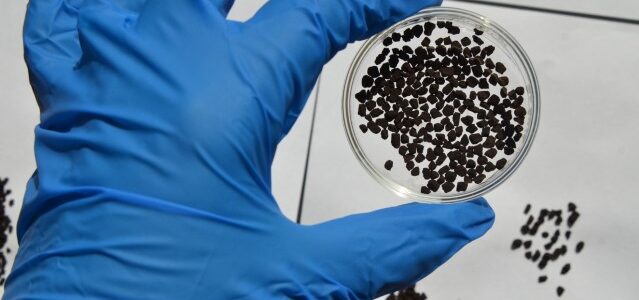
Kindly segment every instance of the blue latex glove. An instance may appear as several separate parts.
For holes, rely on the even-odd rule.
[[[466,244],[487,232],[495,216],[484,200],[454,205],[405,205],[308,227],[295,224],[282,215],[271,193],[270,169],[277,144],[293,126],[325,62],[351,41],[363,39],[426,7],[440,3],[435,0],[271,0],[249,23],[228,22],[225,17],[233,2],[226,0],[31,0],[23,36],[31,82],[41,110],[41,122],[36,129],[36,154],[38,169],[30,180],[18,228],[20,249],[6,287],[5,299],[369,299],[411,284],[430,273]]]

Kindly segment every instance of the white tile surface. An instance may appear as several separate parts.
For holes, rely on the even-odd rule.
[[[490,2],[502,3],[553,9],[574,12],[586,13],[591,14],[609,16],[639,20],[639,1],[633,0],[616,0],[612,1],[608,0],[486,0]],[[443,5],[456,5],[452,1],[445,0]]]
[[[419,288],[428,292],[429,299],[471,299],[482,300],[505,299],[534,300],[555,298],[555,287],[560,284],[567,288],[562,299],[635,299],[638,293],[639,261],[635,254],[639,252],[639,222],[635,217],[639,212],[639,203],[633,188],[638,177],[639,163],[634,151],[639,147],[639,96],[636,91],[636,68],[639,64],[639,56],[635,54],[639,46],[639,26],[629,25],[454,2],[448,4],[476,11],[493,19],[509,30],[528,52],[539,74],[542,96],[542,116],[540,132],[529,156],[517,173],[503,185],[487,196],[497,214],[496,224],[486,237],[463,250],[447,264],[419,284]],[[341,53],[324,69],[319,92],[317,118],[311,155],[302,223],[311,224],[350,214],[399,204],[405,202],[382,188],[365,173],[348,146],[341,122],[340,99],[347,67],[359,47],[357,43]],[[509,246],[525,219],[521,212],[527,202],[537,207],[562,208],[570,201],[578,203],[582,216],[573,233],[573,239],[586,240],[586,251],[571,260],[574,269],[565,277],[556,276],[558,264],[552,270],[550,282],[538,286],[536,279],[541,273],[521,257],[521,252],[510,252]],[[601,61],[595,58],[600,55],[606,55]]]

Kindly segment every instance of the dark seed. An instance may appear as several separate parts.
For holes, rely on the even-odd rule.
[[[577,207],[574,203],[570,202],[569,202],[568,206],[568,210],[571,212],[572,212],[576,211]]]
[[[368,127],[366,125],[362,124],[360,125],[359,126],[360,130],[364,133],[366,133],[368,131]]]
[[[522,245],[522,241],[518,239],[516,239],[512,242],[511,246],[511,250],[515,250],[521,247]]]
[[[451,191],[455,188],[455,184],[451,182],[445,182],[442,186],[443,191],[447,193]]]
[[[379,76],[380,76],[380,74],[379,70],[377,66],[372,66],[368,68],[367,73],[370,77],[375,78]]]
[[[393,165],[393,161],[389,160],[384,164],[384,167],[385,169],[390,171],[392,169]]]
[[[365,75],[362,79],[362,86],[366,88],[372,87],[374,83],[374,79],[371,77],[367,75]]]
[[[568,263],[564,265],[561,270],[561,275],[565,275],[566,274],[570,271],[571,267],[570,263]]]
[[[400,135],[398,133],[394,133],[392,134],[391,135],[391,143],[393,147],[397,149],[398,148],[400,147]]]
[[[579,213],[575,212],[574,212],[568,217],[567,222],[567,224],[570,229],[574,224],[575,224],[578,219],[580,215]]]
[[[461,192],[466,191],[467,187],[467,183],[463,182],[459,182],[457,183],[457,187],[456,191],[459,192]]]
[[[479,134],[472,134],[469,137],[469,141],[470,139],[471,143],[476,144],[480,143],[482,140],[482,136]]]
[[[563,287],[559,286],[556,291],[558,296],[561,297],[563,294],[565,290]]]
[[[494,158],[497,154],[497,150],[493,148],[494,149],[490,149],[485,152],[485,156],[489,157],[490,158]]]
[[[435,180],[430,179],[427,185],[427,186],[431,191],[436,192],[439,188],[440,184]]]
[[[436,28],[436,25],[434,23],[430,22],[426,22],[424,25],[424,32],[425,34],[430,36],[435,28]]]
[[[498,80],[497,80],[500,86],[505,86],[509,84],[509,78],[505,76],[501,77],[499,77]]]
[[[496,65],[495,70],[501,74],[505,73],[507,69],[503,63],[499,62],[497,62]]]
[[[508,161],[504,158],[501,159],[496,162],[496,165],[497,169],[502,170],[505,166],[507,162]]]
[[[544,275],[545,276],[540,276],[538,279],[538,283],[543,283],[547,281],[548,277]]]
[[[480,45],[484,44],[484,41],[482,39],[475,35],[474,34],[472,38],[473,40],[476,44]]]
[[[584,246],[584,242],[582,241],[581,241],[576,245],[576,249],[575,249],[577,254],[578,254],[582,251]]]
[[[476,184],[480,184],[486,179],[486,175],[482,174],[478,175],[474,180],[474,181]]]
[[[430,194],[431,191],[427,188],[429,187],[423,186],[421,188],[421,193],[426,194]]]

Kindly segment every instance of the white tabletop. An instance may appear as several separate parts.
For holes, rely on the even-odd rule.
[[[639,292],[636,280],[639,276],[639,240],[639,223],[635,217],[639,212],[639,202],[633,187],[638,178],[639,162],[634,153],[639,144],[639,96],[636,91],[635,69],[639,66],[639,26],[535,12],[456,2],[446,4],[472,10],[491,18],[509,30],[526,49],[536,68],[540,81],[542,98],[541,125],[536,141],[527,159],[511,179],[487,196],[497,215],[495,226],[484,238],[463,250],[447,264],[419,284],[418,288],[427,292],[430,299],[520,299],[554,299],[556,286],[561,285],[567,289],[562,299],[634,299]],[[347,68],[361,44],[354,44],[338,55],[325,67],[320,84],[314,137],[312,144],[303,212],[303,223],[312,224],[353,213],[369,211],[406,202],[379,186],[361,167],[348,146],[341,120],[341,95]],[[581,255],[563,259],[545,272],[551,277],[545,285],[537,285],[536,278],[543,273],[523,258],[523,252],[510,252],[510,244],[526,220],[522,211],[528,202],[536,208],[563,208],[571,201],[577,203],[582,216],[573,230],[572,240],[586,240],[586,247]],[[562,262],[571,262],[573,269],[567,276],[557,276]]]

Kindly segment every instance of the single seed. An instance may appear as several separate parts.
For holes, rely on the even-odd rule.
[[[530,240],[528,240],[523,243],[523,244],[526,249],[529,249],[532,245],[532,241]]]
[[[362,79],[362,86],[366,88],[372,87],[374,83],[374,79],[371,77],[367,75],[364,75]]]
[[[558,296],[561,297],[563,294],[565,290],[563,287],[559,286],[558,286],[556,291]]]
[[[496,168],[500,170],[504,168],[507,162],[508,161],[504,158],[501,159],[496,162]]]
[[[392,169],[393,165],[393,161],[389,160],[385,162],[384,167],[385,169],[390,171]]]
[[[457,187],[456,191],[458,192],[462,192],[466,191],[467,187],[467,183],[463,182],[458,182],[457,185]]]
[[[431,191],[436,192],[439,188],[440,184],[435,180],[432,179],[428,181],[427,186]]]
[[[561,270],[561,275],[565,275],[566,274],[570,271],[571,267],[570,263],[568,263],[564,265]]]
[[[548,277],[544,275],[542,277],[541,275],[538,279],[538,283],[543,283],[547,281]]]
[[[368,131],[368,127],[366,125],[362,124],[360,125],[359,126],[360,130],[364,133],[366,133]]]
[[[508,85],[509,83],[509,78],[505,76],[501,77],[499,77],[497,81],[498,81],[499,85],[503,87],[504,86]]]
[[[465,37],[461,39],[461,44],[464,46],[468,46],[472,43],[471,42],[470,38],[466,37]]]
[[[478,175],[474,180],[474,181],[476,184],[480,184],[486,179],[486,175],[482,174]]]
[[[443,191],[447,193],[451,191],[455,188],[455,184],[451,182],[446,182],[442,184],[442,187]]]
[[[473,40],[476,44],[480,45],[484,44],[484,41],[482,39],[475,35],[474,34],[472,38]]]
[[[505,73],[507,69],[503,63],[499,62],[497,62],[496,65],[495,70],[501,74],[503,74]]]
[[[511,246],[511,250],[515,250],[521,247],[522,245],[522,241],[520,239],[516,239],[512,242]]]
[[[477,144],[481,142],[482,140],[482,136],[479,134],[471,134],[469,137],[470,142],[474,144]]]
[[[424,25],[424,33],[429,36],[431,35],[433,31],[436,27],[436,25],[434,23],[430,22],[426,22]]]
[[[584,246],[584,242],[582,241],[581,241],[576,245],[576,249],[575,249],[577,254],[578,254],[582,251]]]
[[[419,176],[420,174],[420,169],[418,167],[414,167],[411,171],[411,175],[414,176]]]
[[[421,188],[421,193],[426,194],[430,194],[431,191],[427,188],[429,187],[423,186]]]

